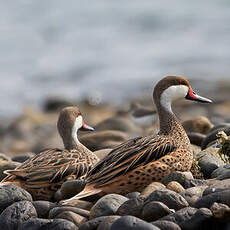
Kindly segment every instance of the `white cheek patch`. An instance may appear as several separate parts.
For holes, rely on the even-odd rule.
[[[75,120],[74,125],[72,129],[72,137],[77,144],[79,142],[77,136],[77,131],[82,127],[82,123],[83,119],[82,116],[78,116]]]
[[[175,86],[171,86],[164,91],[161,95],[160,101],[162,106],[168,111],[172,112],[171,107],[172,100],[173,101],[177,99],[182,98],[183,98],[187,95],[189,88],[187,86],[183,85],[179,85]]]

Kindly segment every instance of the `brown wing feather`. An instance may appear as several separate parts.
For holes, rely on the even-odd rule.
[[[120,145],[109,153],[109,155],[102,160],[97,164],[94,167],[89,173],[87,177],[87,181],[95,184],[99,187],[112,179],[125,174],[142,165],[145,165],[162,157],[173,151],[176,147],[171,144],[169,140],[165,137],[160,136],[156,135],[158,136],[139,137],[128,141]]]
[[[74,151],[70,151],[58,149],[50,149],[40,153],[34,157],[28,160],[14,170],[10,170],[6,171],[8,175],[4,181],[6,181],[12,176],[18,177],[26,182],[31,183],[43,183],[47,181],[47,183],[57,183],[70,175],[74,174],[77,179],[84,175],[88,172],[91,166],[84,162],[84,157],[79,153]]]

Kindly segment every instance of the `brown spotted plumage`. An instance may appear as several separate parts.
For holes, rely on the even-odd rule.
[[[179,121],[171,110],[171,101],[176,99],[183,98],[204,102],[211,102],[210,100],[199,96],[192,91],[189,83],[184,77],[176,76],[170,76],[159,81],[154,90],[153,96],[159,116],[160,124],[160,130],[157,136],[148,136],[135,138],[120,145],[109,153],[104,159],[97,163],[87,176],[87,184],[84,190],[71,199],[80,198],[98,193],[115,193],[124,194],[135,191],[141,191],[149,184],[154,181],[161,181],[167,175],[173,171],[177,170],[182,171],[187,171],[191,168],[193,157],[190,147],[190,143],[187,134]]]
[[[49,149],[41,152],[35,156],[21,164],[20,166],[13,170],[8,170],[5,172],[9,175],[1,182],[5,184],[10,183],[15,184],[25,189],[31,193],[34,200],[42,199],[43,200],[52,200],[54,193],[61,187],[62,183],[68,180],[80,179],[84,178],[93,165],[97,163],[99,159],[88,149],[78,141],[76,133],[78,129],[92,130],[92,128],[86,125],[83,120],[80,112],[77,107],[65,107],[60,113],[57,126],[58,126],[59,133],[63,140],[65,148],[64,150],[58,149]]]

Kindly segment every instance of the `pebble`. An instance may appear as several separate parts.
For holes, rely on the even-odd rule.
[[[31,219],[27,221],[21,225],[19,227],[17,230],[78,230],[78,227],[71,222],[67,220],[63,219],[45,219],[35,218],[31,218]]]
[[[206,207],[206,208],[210,208],[213,203],[216,202],[225,204],[229,206],[230,204],[230,198],[229,193],[230,195],[230,189],[226,189],[226,190],[221,191],[209,194],[202,197],[195,202],[194,206],[197,208]]]
[[[129,199],[125,197],[118,194],[108,194],[99,199],[91,209],[90,212],[90,219],[92,219],[100,216],[113,215],[117,212],[118,208],[126,201]]]
[[[65,211],[70,211],[87,218],[89,218],[90,214],[90,212],[86,210],[74,207],[68,206],[62,206],[60,207],[56,207],[50,210],[49,215],[49,219],[57,218],[56,217],[56,216]]]
[[[230,129],[229,125],[228,125],[224,127],[214,128],[214,130],[209,133],[203,141],[201,145],[202,150],[203,149],[207,149],[206,148],[214,143],[215,143],[215,141],[219,138],[215,135],[220,131],[224,131],[228,136],[230,133]]]
[[[164,220],[171,221],[179,225],[184,221],[188,220],[189,219],[196,213],[197,209],[192,207],[188,207],[181,209],[176,212],[161,218],[160,220]]]
[[[195,214],[189,219],[188,219],[181,223],[180,224],[181,229],[186,230],[203,229],[209,229],[207,228],[209,220],[212,218],[212,212],[207,208],[202,208],[198,210],[197,210]]]
[[[28,201],[32,201],[32,196],[25,190],[19,187],[12,184],[6,184],[8,185],[4,185],[0,186],[0,213],[6,208],[15,202],[20,201],[26,200]]]
[[[88,201],[76,199],[71,199],[71,200],[67,202],[66,200],[65,203],[66,206],[70,206],[82,209],[88,210],[88,211],[92,208],[93,204],[93,203]]]
[[[144,200],[139,198],[138,199],[134,198],[135,199],[130,199],[126,201],[122,204],[121,205],[118,209],[116,213],[116,215],[122,216],[127,215],[129,215],[141,218],[142,213],[142,209],[144,202]]]
[[[22,163],[34,156],[35,156],[35,153],[29,152],[30,153],[20,154],[22,155],[17,155],[13,157],[12,156],[12,161],[13,161],[17,162]]]
[[[187,120],[182,123],[183,126],[187,133],[188,132],[195,132],[203,134],[208,134],[211,129],[213,126],[213,125],[207,117],[203,116],[198,116],[191,119]]]
[[[164,177],[163,182],[163,184],[167,185],[168,184],[173,181],[176,181],[177,182],[185,188],[186,188],[185,186],[188,180],[190,180],[194,179],[192,173],[190,172],[184,172],[176,171]]]
[[[203,196],[205,196],[209,194],[222,191],[228,189],[229,191],[230,187],[230,179],[225,179],[227,180],[218,181],[215,183],[206,188],[203,193]]]
[[[78,214],[71,211],[64,211],[62,212],[57,215],[56,215],[54,219],[65,219],[73,223],[78,227],[82,224],[86,222],[87,220],[86,218]]]
[[[157,190],[161,190],[166,188],[167,187],[163,184],[158,182],[153,182],[147,186],[141,193],[140,196],[143,197],[148,197],[153,191]]]
[[[189,204],[190,206],[194,207],[195,202],[200,198],[202,197],[203,191],[208,187],[206,186],[196,186],[198,187],[193,187],[189,188],[179,194],[182,195],[184,197]]]
[[[188,202],[179,194],[173,191],[164,189],[166,190],[157,190],[151,193],[148,198],[147,198],[145,202],[155,201],[159,201],[163,203],[169,207],[171,209],[178,210],[188,206]]]
[[[206,135],[200,133],[194,132],[188,132],[187,134],[191,144],[195,145],[200,147],[206,136]]]
[[[112,215],[114,216],[104,216],[98,217],[88,221],[85,223],[81,225],[80,224],[79,230],[92,230],[97,229],[98,226],[102,224],[103,225],[104,223],[106,227],[106,223],[111,223],[120,218],[120,216]]]
[[[142,213],[142,219],[149,222],[157,220],[162,217],[172,213],[172,212],[164,203],[157,201],[152,201],[147,203],[143,206]]]
[[[162,230],[181,230],[181,228],[175,223],[170,221],[162,220],[159,220],[152,222],[152,224],[158,227]]]
[[[166,187],[168,189],[175,192],[179,193],[184,191],[185,190],[181,184],[175,181],[172,181],[168,183]]]
[[[230,210],[229,206],[221,203],[218,203],[214,202],[211,207],[210,210],[211,210],[214,217],[221,220],[222,221],[229,221],[230,219]]]
[[[225,179],[230,178],[230,164],[226,164],[224,165],[219,167],[215,170],[212,172],[211,177],[212,178],[218,179],[221,180]]]
[[[219,157],[217,153],[218,149],[219,148],[214,148],[210,147],[202,151],[198,154],[197,153],[197,158],[199,158],[198,163],[198,164],[200,167],[200,169],[203,174],[205,178],[210,178],[213,171],[219,167],[224,165],[224,163]]]
[[[111,225],[110,230],[160,230],[159,228],[138,218],[137,217],[129,216],[123,216],[117,220]]]
[[[113,223],[114,222],[121,217],[117,216],[111,216],[111,218],[104,219],[106,220],[102,222],[98,225],[97,230],[108,230],[112,227],[111,226]]]
[[[0,229],[9,230],[17,230],[19,225],[26,221],[32,217],[37,217],[37,213],[35,208],[34,207],[31,202],[27,201],[20,201],[14,203],[8,207],[1,213],[0,218]]]
[[[194,179],[190,180],[187,180],[184,185],[184,188],[189,188],[199,186],[206,186],[208,185],[208,181],[203,179]]]
[[[125,195],[125,197],[129,198],[127,199],[132,199],[139,198],[140,194],[140,192],[132,192]]]
[[[58,189],[54,196],[55,201],[58,201],[71,198],[72,197],[79,193],[84,189],[86,184],[85,180],[69,180],[71,181],[67,181],[62,184],[60,189]]]
[[[40,200],[38,201],[33,201],[32,203],[35,208],[37,212],[38,218],[48,218],[49,212],[49,211],[55,207],[56,207],[56,204],[48,201]]]

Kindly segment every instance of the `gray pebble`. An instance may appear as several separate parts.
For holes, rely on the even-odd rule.
[[[104,222],[106,227],[106,222],[110,222],[110,223],[118,219],[119,218],[121,217],[119,216],[115,216],[115,215],[113,216],[104,216],[98,217],[88,221],[80,226],[79,229],[80,230],[93,230],[97,229],[98,226],[102,224],[102,226]]]
[[[184,221],[188,220],[189,219],[196,213],[197,209],[195,208],[189,207],[188,207],[181,209],[176,212],[161,218],[160,220],[164,220],[171,221],[179,225],[181,223]]]
[[[203,173],[205,178],[210,178],[213,171],[219,167],[223,165],[224,165],[224,163],[217,155],[218,148],[214,148],[210,147],[200,152],[197,156],[199,158],[198,163],[202,172]]]
[[[152,224],[158,227],[162,230],[181,230],[181,228],[176,223],[169,221],[163,220],[160,220],[152,222]]]
[[[19,226],[18,230],[78,230],[78,227],[71,222],[63,219],[46,219],[32,218]]]
[[[78,214],[71,211],[64,211],[60,213],[54,218],[57,219],[65,219],[73,223],[78,227],[82,224],[86,222],[88,220],[85,217],[81,216]]]
[[[226,165],[221,166],[217,168],[217,169],[212,172],[211,177],[212,178],[219,179],[217,180],[222,180],[230,178],[230,164],[226,164]]]
[[[14,230],[18,229],[18,226],[26,221],[32,217],[37,217],[37,213],[35,208],[34,207],[31,202],[27,201],[18,201],[20,202],[16,202],[8,207],[1,213],[0,218],[0,229],[9,230]]]
[[[185,189],[186,188],[185,183],[189,180],[190,180],[194,179],[192,173],[190,172],[184,172],[176,171],[164,177],[163,182],[166,185],[172,181],[175,181],[182,185]]]
[[[164,189],[166,190],[157,190],[151,193],[145,202],[155,201],[159,201],[163,203],[169,207],[171,209],[178,210],[188,206],[188,202],[179,194],[173,191]]]
[[[195,203],[198,199],[202,197],[203,191],[208,187],[206,186],[198,186],[196,187],[192,187],[187,189],[183,192],[180,193],[180,195],[182,195],[186,200],[189,204],[189,205],[193,207]]]
[[[33,153],[27,153],[25,154],[19,155],[12,157],[12,161],[13,161],[17,162],[22,163],[34,156],[36,155]]]
[[[141,218],[142,213],[142,209],[144,202],[144,200],[139,198],[140,199],[130,199],[124,202],[118,209],[116,213],[116,215],[124,216],[125,215],[129,215]]]
[[[145,204],[142,210],[142,219],[149,222],[157,220],[162,217],[172,213],[172,212],[164,203],[157,201],[152,201]]]
[[[89,218],[90,214],[90,212],[86,210],[74,207],[68,206],[62,206],[60,207],[56,207],[50,210],[49,215],[49,219],[53,219],[54,218],[61,213],[65,211],[70,211],[87,218]]]
[[[206,188],[203,193],[203,196],[205,196],[209,194],[222,191],[228,189],[230,189],[230,179],[225,179],[227,180],[218,181],[215,183]]]
[[[216,202],[225,204],[229,206],[230,204],[230,189],[229,189],[218,192],[212,193],[202,197],[195,202],[194,206],[197,208],[201,208],[203,207],[210,208],[213,203]]]
[[[197,210],[195,214],[189,219],[185,220],[184,222],[180,223],[180,227],[184,230],[202,229],[207,229],[208,224],[209,221],[212,217],[212,213],[209,209],[205,208],[200,208],[202,209]]]
[[[32,201],[32,196],[25,190],[19,187],[12,184],[8,184],[6,185],[0,186],[0,213],[6,208],[15,202],[24,200],[31,201]]]
[[[90,212],[90,219],[97,218],[95,217],[110,215],[114,215],[118,209],[124,202],[128,200],[129,199],[125,197],[118,194],[108,194],[99,199],[91,209]]]
[[[145,230],[160,230],[159,228],[138,218],[137,217],[129,216],[123,216],[114,222],[111,226],[110,230]]]
[[[55,207],[56,207],[56,204],[48,201],[38,200],[40,201],[33,201],[32,203],[35,208],[37,212],[38,218],[48,218],[49,214],[49,211]]]
[[[98,225],[97,230],[109,230],[111,226],[113,223],[114,222],[121,217],[117,216],[111,216],[110,218],[106,218],[105,221],[102,222]]]

